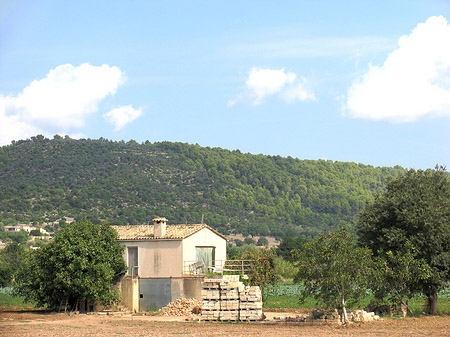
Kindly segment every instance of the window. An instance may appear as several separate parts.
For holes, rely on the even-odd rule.
[[[199,261],[203,261],[207,271],[210,270],[215,267],[215,247],[196,247],[196,260]]]
[[[138,275],[138,247],[128,247],[128,275],[132,276],[133,277],[137,277]]]

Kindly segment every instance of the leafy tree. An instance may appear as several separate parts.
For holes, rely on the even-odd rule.
[[[431,269],[432,273],[430,278],[419,280],[420,289],[427,298],[424,310],[427,314],[437,314],[437,296],[439,290],[448,285],[450,278],[450,184],[448,176],[443,167],[432,170],[410,170],[403,176],[393,180],[388,184],[386,192],[376,196],[373,202],[366,205],[365,209],[359,214],[357,225],[361,244],[369,247],[375,252],[381,250],[387,252],[401,251],[408,241],[417,249],[417,254],[414,258],[419,260],[424,259]]]
[[[278,281],[278,277],[275,271],[275,255],[272,249],[265,248],[255,249],[245,251],[242,256],[242,260],[252,260],[249,267],[248,273],[249,281],[251,285],[255,285],[260,287],[262,292],[267,285],[273,285]]]
[[[0,251],[0,287],[8,286],[12,283],[13,276],[21,264],[24,257],[26,253],[26,248],[22,245],[20,245],[14,242],[10,242],[4,249]]]
[[[21,230],[20,232],[11,232],[5,233],[6,235],[7,240],[9,240],[13,242],[18,244],[26,242],[29,238],[29,234],[25,231]]]
[[[287,261],[293,262],[292,251],[295,250],[301,250],[302,246],[306,243],[312,240],[312,239],[304,235],[300,235],[295,237],[290,236],[284,237],[281,241],[277,249],[277,253]]]
[[[423,258],[417,260],[418,251],[408,240],[401,250],[395,252],[391,251],[386,252],[380,251],[374,259],[374,263],[376,271],[371,279],[371,287],[377,301],[382,301],[387,300],[394,304],[399,306],[405,317],[409,309],[406,300],[421,292],[420,283],[427,280],[431,277],[431,269]]]
[[[241,247],[245,244],[244,243],[243,241],[238,239],[234,239],[234,240],[236,247]]]
[[[322,302],[325,306],[338,309],[342,309],[341,314],[341,320],[348,322],[347,312],[346,308],[348,304],[358,301],[365,296],[369,278],[372,272],[371,251],[365,248],[357,247],[355,237],[345,229],[340,229],[339,231],[325,235],[319,237],[313,241],[305,244],[302,249],[294,252],[294,258],[296,259],[299,270],[294,281],[301,281],[306,286],[302,296],[302,300],[309,296],[313,296],[316,299]]]
[[[43,235],[40,231],[39,229],[35,229],[30,231],[30,236],[43,236]]]
[[[99,225],[83,220],[74,223],[55,234],[54,239],[39,249],[31,252],[20,268],[15,284],[18,294],[23,295],[28,299],[36,301],[40,305],[46,305],[52,308],[69,307],[77,309],[79,303],[86,301],[91,302],[99,300],[106,304],[116,300],[118,295],[112,288],[113,284],[118,280],[122,272],[126,271],[126,264],[122,257],[123,247],[116,241],[117,233],[107,225]]]
[[[248,245],[254,245],[256,243],[255,240],[249,237],[247,237],[244,239],[244,243]]]
[[[268,246],[269,244],[269,243],[266,237],[259,237],[259,239],[257,241],[256,245],[259,246]]]

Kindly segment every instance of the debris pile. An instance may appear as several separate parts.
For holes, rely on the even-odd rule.
[[[180,298],[170,303],[165,307],[164,306],[161,310],[162,315],[167,316],[187,316],[193,313],[199,313],[200,309],[202,305],[202,302],[196,299],[190,299]]]
[[[349,319],[350,321],[359,322],[366,322],[380,319],[380,317],[373,312],[367,312],[363,310],[356,310],[350,313],[349,314]]]
[[[239,275],[224,275],[222,279],[206,279],[202,284],[202,318],[206,320],[237,321],[237,320],[246,321],[254,321],[263,319],[262,306],[262,296],[260,288],[256,286],[245,286],[239,279]]]

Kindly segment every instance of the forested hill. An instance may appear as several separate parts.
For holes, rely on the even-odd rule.
[[[305,232],[315,233],[330,230],[341,224],[350,222],[373,194],[384,187],[387,180],[404,172],[401,167],[390,168],[386,167],[378,168],[360,164],[319,160],[302,160],[277,156],[255,155],[215,148],[168,142],[139,144],[134,141],[116,142],[105,140],[77,140],[56,136],[51,140],[38,135],[30,140],[16,142],[0,148],[0,220],[3,225],[20,223],[53,221],[69,215],[76,218],[85,217],[93,221],[107,221],[112,224],[139,224],[148,222],[157,215],[167,217],[170,224],[181,223],[199,223],[204,215],[204,222],[225,234],[234,233],[282,236]]]

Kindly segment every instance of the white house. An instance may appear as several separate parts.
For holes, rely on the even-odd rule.
[[[152,225],[122,226],[111,226],[118,232],[118,239],[125,247],[124,257],[128,267],[127,275],[122,281],[122,295],[126,305],[135,311],[146,311],[154,307],[161,307],[180,297],[188,297],[200,298],[200,285],[204,272],[220,270],[226,259],[226,237],[205,224],[195,224],[167,225],[167,218],[155,218]]]

